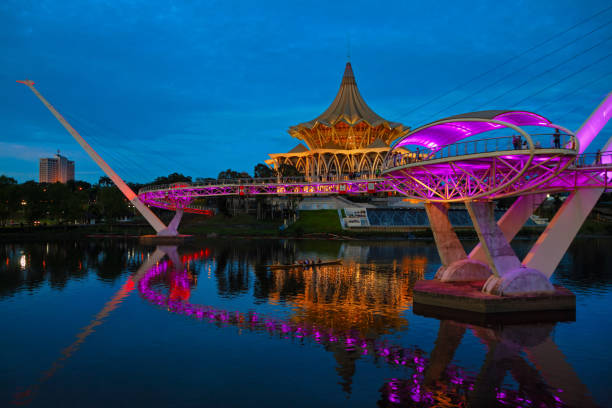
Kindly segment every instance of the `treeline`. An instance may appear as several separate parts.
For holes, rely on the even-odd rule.
[[[4,175],[0,175],[0,226],[15,225],[37,225],[71,223],[90,223],[93,219],[97,222],[104,221],[114,221],[135,215],[135,211],[125,197],[108,177],[101,177],[95,185],[84,181],[70,181],[65,184],[61,183],[40,183],[33,181],[29,181],[19,184],[15,179]],[[217,180],[241,178],[264,178],[275,177],[276,173],[264,164],[257,164],[254,169],[253,176],[245,172],[239,172],[229,169],[219,173]],[[158,177],[149,184],[170,184],[178,182],[199,182],[216,180],[212,178],[193,178],[179,173],[174,173],[167,176]],[[278,170],[281,176],[292,176],[299,175],[295,167],[285,165]],[[145,184],[128,183],[131,189],[136,192]]]
[[[95,185],[84,181],[70,181],[65,184],[59,183],[38,183],[34,181],[29,181],[19,184],[15,179],[0,175],[0,226],[15,224],[20,225],[35,225],[73,223],[88,223],[92,220],[115,220],[132,215],[132,211],[123,195],[107,177],[102,177]],[[140,186],[136,184],[129,184],[136,191]]]

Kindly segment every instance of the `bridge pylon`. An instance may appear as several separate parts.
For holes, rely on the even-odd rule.
[[[160,237],[175,237],[179,235],[177,230],[182,214],[172,220],[170,227],[167,227],[140,199],[137,195],[84,139],[67,121],[38,91],[34,86],[34,82],[30,80],[19,81],[15,81],[24,84],[30,88],[30,89],[86,152],[92,159],[113,182],[130,202],[153,228]]]

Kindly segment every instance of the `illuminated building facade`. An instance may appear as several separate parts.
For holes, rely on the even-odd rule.
[[[39,161],[39,183],[54,183],[58,182],[65,183],[70,180],[75,180],[75,168],[74,161],[69,160],[58,153],[55,158],[41,158]]]
[[[271,167],[277,169],[284,164],[293,166],[309,180],[319,180],[348,179],[351,175],[365,178],[377,176],[392,141],[408,132],[409,128],[397,122],[391,122],[377,115],[366,103],[359,92],[350,62],[346,66],[339,90],[334,100],[327,110],[313,120],[290,127],[288,133],[302,142],[287,153],[269,154],[270,159],[265,162]]]

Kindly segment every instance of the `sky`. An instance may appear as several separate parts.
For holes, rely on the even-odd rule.
[[[177,172],[195,177],[214,177],[227,168],[252,173],[255,165],[268,159],[267,153],[287,152],[299,142],[286,132],[289,127],[315,118],[329,106],[336,93],[349,55],[361,94],[373,110],[386,119],[415,127],[455,114],[488,109],[517,109],[534,111],[575,132],[612,88],[612,5],[606,1],[530,1],[344,2],[260,1],[254,2],[145,0],[141,1],[45,0],[1,0],[0,11],[0,173],[22,181],[38,179],[38,159],[60,152],[76,162],[76,179],[96,182],[103,173],[28,88],[14,81],[29,78],[37,88],[126,181],[146,183],[159,176]],[[588,149],[593,151],[612,137],[612,124],[608,124]]]

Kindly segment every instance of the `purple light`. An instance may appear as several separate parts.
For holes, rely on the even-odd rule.
[[[280,334],[284,339],[297,338],[312,338],[318,343],[335,342],[347,344],[346,349],[351,350],[352,345],[359,344],[363,350],[363,356],[368,354],[395,367],[401,364],[414,369],[415,373],[411,375],[409,380],[400,380],[393,377],[385,386],[389,401],[396,403],[410,399],[428,405],[435,403],[433,393],[427,390],[423,384],[425,379],[424,372],[429,363],[423,356],[420,350],[388,345],[385,341],[378,341],[364,338],[349,331],[337,333],[331,328],[325,329],[312,324],[277,320],[252,311],[245,313],[239,311],[231,312],[215,309],[209,306],[191,304],[183,300],[171,300],[168,296],[152,290],[152,283],[158,277],[168,272],[169,261],[164,261],[159,265],[150,269],[137,283],[140,295],[150,302],[173,313],[217,324],[221,323],[256,332],[267,332],[271,334]],[[463,375],[461,370],[452,364],[446,367],[446,374],[453,385],[463,391],[457,391],[458,395],[474,388],[475,376],[467,377]],[[516,391],[499,391],[496,395],[500,402],[511,400],[516,402],[523,401]],[[172,277],[173,281],[181,282],[186,273],[183,271]],[[557,402],[562,403],[560,398],[553,395]],[[530,400],[524,399],[525,403],[530,404]],[[563,391],[558,389],[558,394]],[[370,343],[371,349],[367,348]]]
[[[395,145],[394,150],[402,146],[409,145],[420,145],[424,147],[432,148],[438,146],[450,145],[468,137],[503,127],[503,125],[495,123],[483,121],[469,121],[458,118],[456,121],[444,123],[436,124],[416,130],[410,133],[402,139]],[[496,116],[491,120],[496,120],[508,123],[517,126],[541,126],[550,127],[552,124],[549,120],[541,116],[531,112],[521,111],[510,111]]]
[[[563,191],[584,187],[597,187],[592,184],[593,176],[601,176],[601,172],[586,174],[583,169],[580,174],[574,169],[554,169],[555,165],[566,165],[568,158],[563,157],[559,159],[541,154],[533,156],[533,162],[539,162],[537,166],[533,166],[519,179],[512,178],[512,168],[506,175],[502,174],[492,182],[486,181],[490,188],[489,192],[470,186],[466,187],[466,181],[489,179],[485,172],[480,170],[487,164],[461,161],[458,151],[452,161],[462,169],[456,177],[451,175],[457,170],[447,163],[439,164],[424,171],[412,166],[410,172],[402,170],[385,173],[385,179],[372,179],[319,182],[267,183],[255,183],[216,185],[186,185],[141,190],[138,197],[147,205],[170,210],[183,207],[185,211],[211,214],[210,210],[191,208],[190,203],[198,197],[207,197],[237,195],[291,195],[314,194],[363,194],[385,192],[397,192],[410,197],[435,201],[458,201],[475,198],[495,199],[525,193]],[[393,150],[406,145],[418,145],[431,149],[435,154],[437,149],[441,151],[461,140],[477,134],[504,127],[503,124],[490,122],[497,120],[513,126],[527,126],[556,127],[547,119],[534,113],[525,111],[508,111],[481,121],[471,121],[464,115],[446,123],[434,123],[413,131],[396,143]],[[612,92],[604,100],[579,130],[577,134],[581,154],[605,125],[612,114]],[[518,154],[489,159],[502,159],[516,163],[510,165],[523,166],[517,162],[527,160],[528,154]],[[601,165],[612,165],[612,155],[603,153],[612,152],[612,145],[604,148],[601,157]],[[537,168],[544,162],[551,162],[549,168]],[[475,177],[471,174],[479,171],[483,173]],[[486,117],[486,113],[473,113]],[[563,177],[554,177],[564,172]],[[443,197],[449,190],[451,195]]]
[[[494,119],[505,122],[513,124],[517,126],[550,126],[552,122],[540,115],[536,114],[532,112],[522,111],[513,111],[497,115]]]
[[[576,133],[576,135],[579,141],[579,153],[582,154],[592,141],[599,133],[607,123],[612,115],[612,93],[610,93],[585,122]]]

